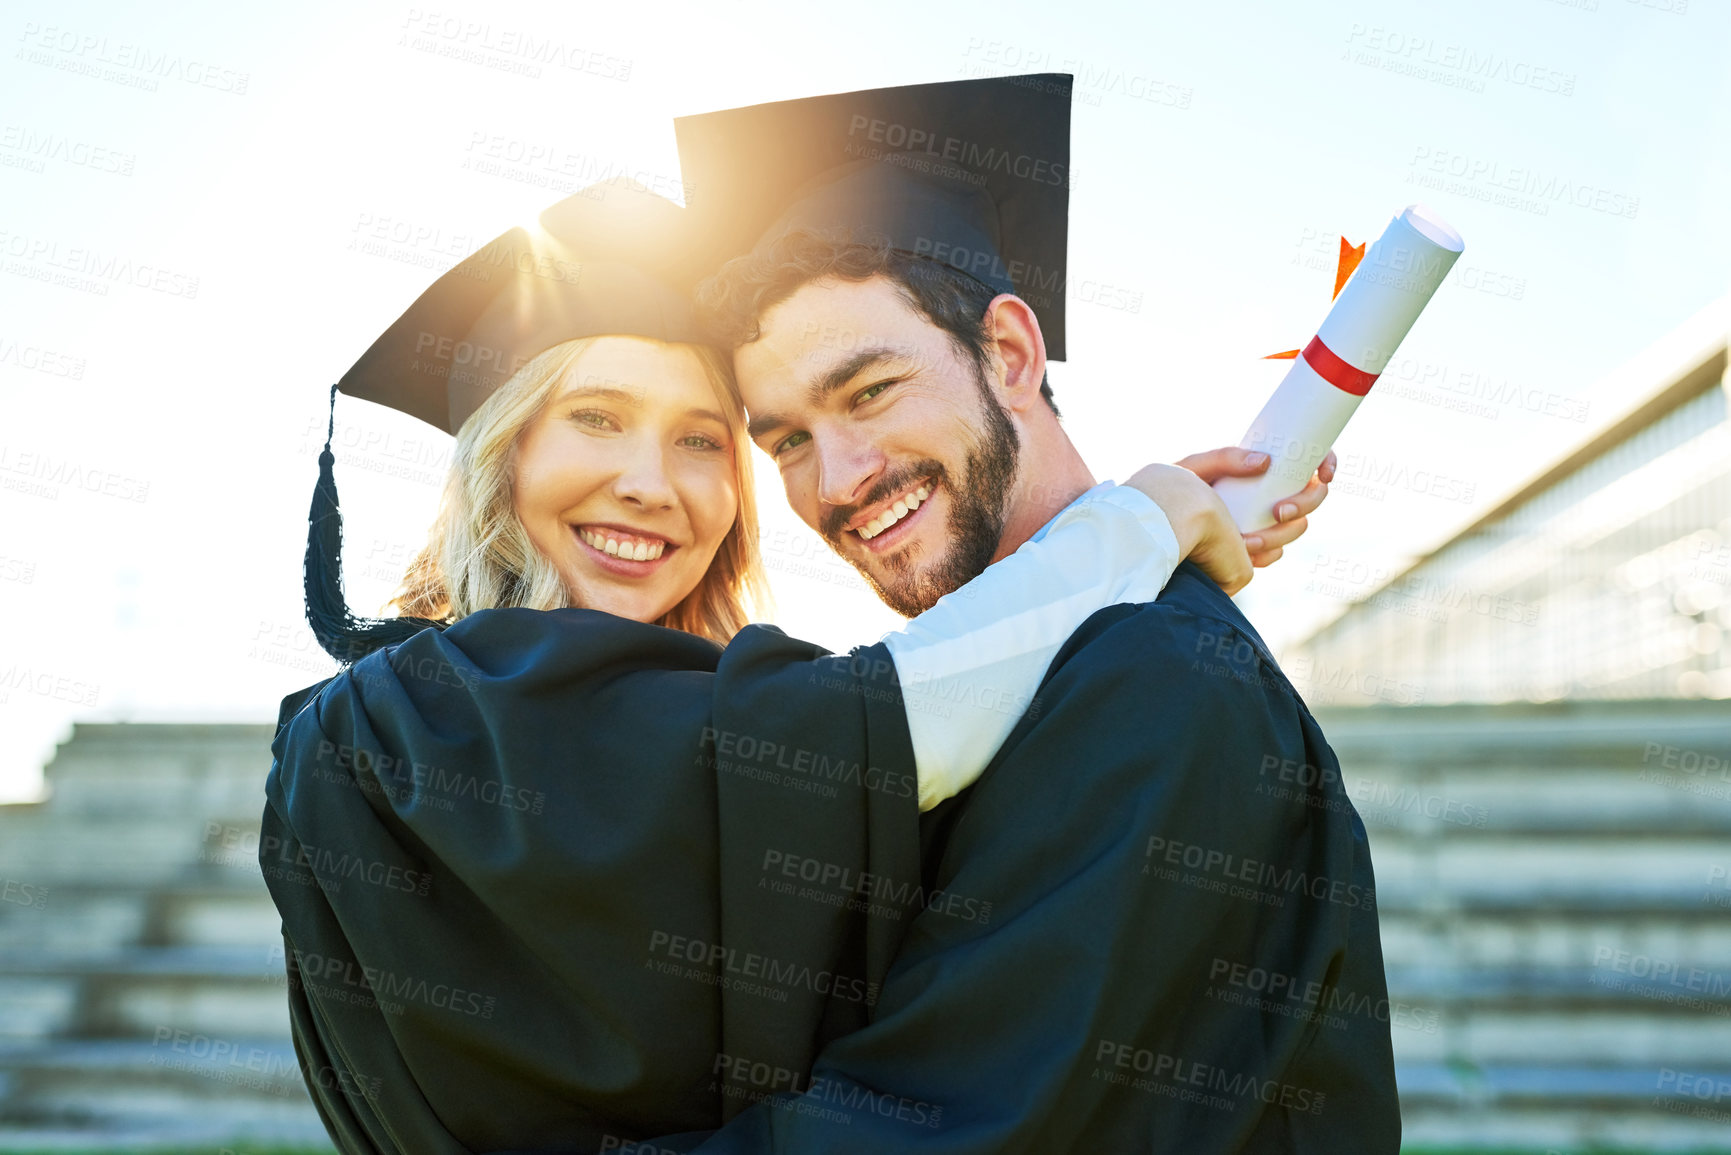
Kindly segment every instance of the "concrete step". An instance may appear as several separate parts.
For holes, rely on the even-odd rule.
[[[299,1130],[307,1117],[317,1121],[291,1045],[277,1037],[215,1036],[172,1029],[146,1040],[77,1040],[0,1047],[0,1077],[8,1091],[0,1103],[0,1124],[12,1127],[94,1127],[153,1120],[160,1124],[191,1120],[223,1124],[228,1131],[254,1124]]]
[[[238,866],[206,869],[181,874],[156,885],[107,886],[77,883],[47,888],[42,906],[22,907],[0,903],[0,953],[28,950],[105,955],[131,945],[267,944],[280,942],[280,919],[255,864],[250,872]]]
[[[1511,905],[1531,910],[1561,904],[1573,907],[1635,906],[1669,910],[1708,909],[1706,898],[1731,859],[1723,838],[1634,836],[1623,839],[1564,837],[1534,838],[1509,835],[1417,839],[1372,832],[1371,843],[1379,903],[1402,907],[1441,902],[1461,907]]]
[[[0,1040],[41,1042],[54,1037],[152,1035],[164,1024],[215,1033],[287,1034],[287,1027],[281,942],[275,945],[133,948],[102,955],[48,951],[0,951]]]
[[[73,956],[44,952],[11,952],[0,956],[0,993],[17,992],[17,1002],[0,1000],[0,1032],[15,1037],[154,1037],[165,1029],[185,1029],[213,1035],[275,1035],[286,1039],[288,1028],[281,942],[274,946],[132,949],[106,957]]]
[[[82,723],[75,725],[72,736],[57,749],[47,768],[52,777],[104,766],[157,764],[206,766],[222,772],[257,762],[262,748],[267,767],[274,726],[267,723],[243,724],[221,723]]]
[[[1647,1067],[1615,1064],[1603,1066],[1487,1065],[1400,1062],[1396,1069],[1401,1092],[1403,1148],[1432,1147],[1455,1150],[1479,1148],[1565,1155],[1595,1151],[1705,1153],[1731,1151],[1731,1116],[1724,1100],[1712,1101],[1731,1074],[1723,1063],[1707,1068]]]
[[[273,727],[254,725],[88,724],[75,726],[72,739],[61,745],[44,772],[54,809],[62,814],[115,815],[181,815],[244,814],[262,805],[264,781],[270,767]]]
[[[78,980],[58,976],[12,975],[0,970],[0,1042],[39,1041],[70,1031],[77,1018],[80,990]]]
[[[1566,768],[1541,772],[1458,768],[1439,771],[1426,767],[1360,769],[1343,762],[1342,778],[1350,799],[1374,838],[1381,840],[1394,834],[1468,840],[1516,835],[1535,838],[1564,837],[1722,836],[1731,834],[1731,783],[1727,783],[1727,801],[1715,802],[1643,769]]]
[[[1442,1102],[1480,1106],[1495,1102],[1538,1104],[1564,1102],[1624,1107],[1663,1104],[1666,1100],[1693,1101],[1701,1085],[1731,1087],[1731,1064],[1722,1063],[1684,1070],[1633,1063],[1599,1065],[1435,1064],[1401,1064],[1396,1072],[1404,1106],[1422,1107]],[[1661,1113],[1673,1113],[1660,1105]]]
[[[148,893],[141,890],[125,892],[42,886],[37,896],[39,900],[28,905],[0,902],[0,949],[108,949],[140,940],[148,917]]]
[[[1695,967],[1731,973],[1731,953],[1723,949],[1729,928],[1723,915],[1674,916],[1665,911],[1603,912],[1559,912],[1529,925],[1515,908],[1410,911],[1386,907],[1380,913],[1384,962],[1389,967],[1507,966],[1603,966],[1621,952],[1680,967]]]
[[[11,1126],[0,1121],[0,1153],[75,1155],[112,1155],[123,1152],[145,1155],[337,1155],[316,1116],[312,1119],[285,1120],[277,1123],[236,1123],[217,1120],[104,1119],[81,1126],[31,1125]]]
[[[1562,1008],[1552,1011],[1512,1005],[1464,1010],[1429,1004],[1440,1012],[1435,1020],[1426,1020],[1427,1003],[1392,1018],[1391,1033],[1397,1058],[1403,1061],[1462,1062],[1477,1064],[1574,1064],[1607,1065],[1634,1063],[1669,1067],[1723,1065],[1731,1054],[1731,1018],[1680,1013],[1656,1014],[1645,1008],[1593,1010]]]
[[[261,945],[281,947],[281,918],[262,882],[256,874],[244,885],[215,884],[204,887],[183,886],[159,895],[157,941],[165,945]]]
[[[1667,749],[1694,751],[1698,759],[1731,755],[1731,712],[1719,704],[1686,701],[1607,701],[1419,707],[1325,707],[1312,711],[1342,763],[1446,766],[1493,765],[1533,771],[1540,767],[1562,765],[1615,765],[1664,764]]]
[[[88,817],[93,818],[157,816],[170,819],[187,816],[244,814],[263,807],[265,780],[271,764],[267,746],[262,762],[224,770],[176,765],[160,765],[146,772],[157,774],[153,779],[125,766],[85,768],[52,780],[50,801],[55,814],[64,818]]]
[[[1587,1012],[1610,1004],[1653,1008],[1653,1013],[1663,1015],[1667,1007],[1682,1009],[1695,1016],[1712,1015],[1731,1018],[1731,969],[1718,970],[1635,956],[1610,957],[1609,952],[1600,965],[1588,967],[1388,967],[1390,997],[1423,1000],[1459,1009],[1497,1007],[1512,1002],[1549,1009],[1574,1008]]]
[[[123,883],[133,885],[167,883],[184,870],[198,866],[204,853],[205,820],[194,812],[172,820],[148,820],[120,815],[67,817],[53,810],[0,823],[0,877],[51,890],[73,884]]]

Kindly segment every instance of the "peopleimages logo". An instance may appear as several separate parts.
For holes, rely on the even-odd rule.
[[[1054,186],[1065,185],[1067,164],[939,133],[935,130],[854,114],[849,126],[850,152],[858,145],[854,138],[863,136],[863,141],[885,146],[900,154],[915,153],[961,166],[975,173],[995,172]]]
[[[1009,280],[1016,288],[1017,294],[1037,307],[1048,307],[1057,295],[1063,295],[1066,290],[1064,271],[1018,260],[1003,261],[998,253],[989,249],[974,249],[945,240],[921,236],[915,239],[912,253],[942,262],[979,280]]]
[[[674,963],[696,963],[699,974],[686,976],[731,989],[741,982],[756,980],[773,985],[778,1001],[785,1001],[787,992],[795,988],[803,988],[815,994],[870,1006],[875,1005],[878,993],[877,983],[721,944],[659,930],[651,932],[649,948],[650,963],[659,955]]]
[[[1547,216],[1550,204],[1561,203],[1610,215],[1633,219],[1638,214],[1640,199],[1623,191],[1609,189],[1554,172],[1548,172],[1529,166],[1506,165],[1500,160],[1421,145],[1416,147],[1408,179],[1429,188],[1488,199],[1478,194],[1504,194],[1516,198],[1507,205]]]
[[[1283,895],[1300,895],[1353,908],[1374,909],[1375,890],[1345,881],[1244,857],[1228,852],[1154,835],[1148,838],[1143,873],[1168,877],[1174,872],[1158,870],[1157,863],[1196,872],[1195,878],[1211,877],[1250,884],[1250,890],[1242,897],[1277,900]],[[1268,905],[1282,905],[1278,900]]]
[[[826,1104],[840,1109],[836,1121],[851,1122],[851,1112],[860,1111],[916,1126],[937,1127],[942,1123],[942,1107],[887,1092],[877,1092],[847,1080],[830,1080],[821,1075],[809,1076],[779,1065],[718,1052],[712,1068],[716,1088],[727,1097],[767,1103],[806,1115]],[[776,1099],[785,1095],[800,1096],[797,1100]]]

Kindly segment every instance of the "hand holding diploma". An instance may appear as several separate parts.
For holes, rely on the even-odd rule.
[[[1284,548],[1304,533],[1308,527],[1307,518],[1325,499],[1337,465],[1336,455],[1330,451],[1303,488],[1278,500],[1274,507],[1275,523],[1263,529],[1242,534],[1253,567],[1263,568],[1280,559]],[[1225,478],[1258,478],[1270,468],[1271,459],[1266,452],[1235,447],[1225,447],[1188,456],[1175,463],[1194,473],[1208,484],[1215,485]]]

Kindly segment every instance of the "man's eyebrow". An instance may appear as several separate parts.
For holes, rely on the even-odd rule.
[[[748,437],[754,441],[773,431],[792,423],[791,419],[783,414],[769,412],[753,418],[748,422],[747,429]]]
[[[886,363],[907,361],[910,355],[906,350],[885,345],[864,348],[837,362],[807,386],[807,402],[815,407],[822,404],[830,394],[843,387],[863,373]],[[793,423],[793,418],[780,413],[768,412],[752,418],[747,427],[748,434],[754,440],[774,430]]]

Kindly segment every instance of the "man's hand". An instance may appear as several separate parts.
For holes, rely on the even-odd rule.
[[[1284,547],[1302,535],[1308,527],[1307,516],[1319,506],[1326,496],[1337,467],[1337,455],[1331,450],[1306,486],[1297,493],[1281,499],[1275,506],[1276,525],[1243,536],[1254,567],[1267,567],[1280,558]],[[1267,454],[1233,447],[1227,447],[1188,456],[1177,463],[1211,485],[1225,477],[1253,477],[1266,472],[1271,460]]]
[[[1124,483],[1146,494],[1165,513],[1177,539],[1182,557],[1193,561],[1229,595],[1236,593],[1251,581],[1253,570],[1247,547],[1221,498],[1192,471],[1171,465],[1153,464],[1144,467]]]

